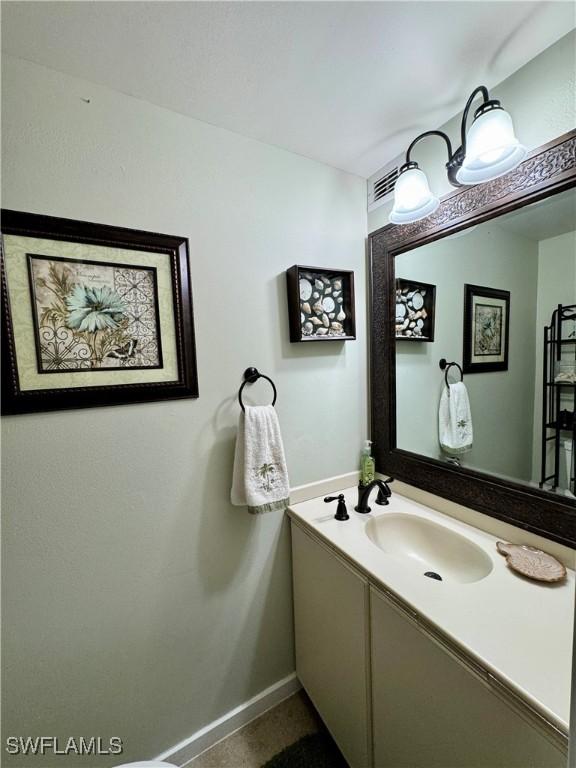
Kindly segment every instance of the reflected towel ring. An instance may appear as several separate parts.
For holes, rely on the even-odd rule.
[[[266,379],[272,387],[273,391],[273,397],[272,406],[275,405],[277,398],[277,391],[272,379],[265,375],[260,373],[256,368],[250,367],[243,373],[244,381],[240,387],[238,394],[238,398],[240,406],[243,412],[245,412],[245,408],[242,399],[242,392],[247,383],[251,384],[254,383],[261,378]]]
[[[445,370],[445,379],[446,387],[449,388],[448,375],[449,371],[452,366],[456,367],[460,373],[460,381],[463,381],[463,371],[461,367],[458,363],[453,361],[448,363],[446,359],[442,358],[439,362],[439,366],[441,370]]]

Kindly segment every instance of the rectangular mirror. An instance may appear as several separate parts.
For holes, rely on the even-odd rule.
[[[461,189],[444,199],[437,214],[413,225],[385,227],[371,236],[372,280],[372,426],[378,468],[407,482],[576,547],[575,415],[576,411],[576,135],[572,133],[536,151],[518,169],[507,176],[481,186]]]
[[[570,189],[552,197],[396,256],[396,279],[414,289],[397,289],[397,335],[407,323],[415,335],[427,320],[421,316],[429,289],[417,287],[421,281],[436,286],[434,314],[435,344],[418,343],[419,335],[395,340],[397,448],[559,493],[575,500],[573,451],[576,402],[576,189]],[[439,403],[443,393],[449,398],[446,382],[460,381],[463,377],[469,400],[469,423],[457,429],[455,444],[442,438],[439,422]],[[440,359],[457,364],[440,369]],[[557,331],[561,331],[544,338],[545,327]]]

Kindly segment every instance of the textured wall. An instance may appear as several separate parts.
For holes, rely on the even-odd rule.
[[[4,418],[4,464],[4,735],[119,735],[126,743],[125,760],[153,757],[294,670],[288,530],[280,512],[255,518],[228,503],[240,376],[251,363],[274,378],[293,486],[355,469],[366,429],[365,186],[360,178],[17,59],[7,59],[3,72],[3,205],[10,208],[187,236],[190,240],[201,399]],[[299,345],[289,344],[284,270],[295,262],[346,267],[357,271],[357,342]],[[79,766],[92,761],[64,758],[15,760],[13,764]],[[265,403],[269,393],[263,382],[252,391]],[[115,762],[96,759],[97,766]]]

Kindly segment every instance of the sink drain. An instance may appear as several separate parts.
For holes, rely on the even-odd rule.
[[[435,572],[429,571],[424,573],[425,576],[436,580],[442,581],[442,577],[437,573]]]

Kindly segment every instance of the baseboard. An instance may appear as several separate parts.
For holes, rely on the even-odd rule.
[[[185,768],[192,760],[205,751],[264,713],[300,689],[301,685],[295,672],[264,690],[248,701],[240,705],[156,757],[155,761],[165,761],[181,768]]]

